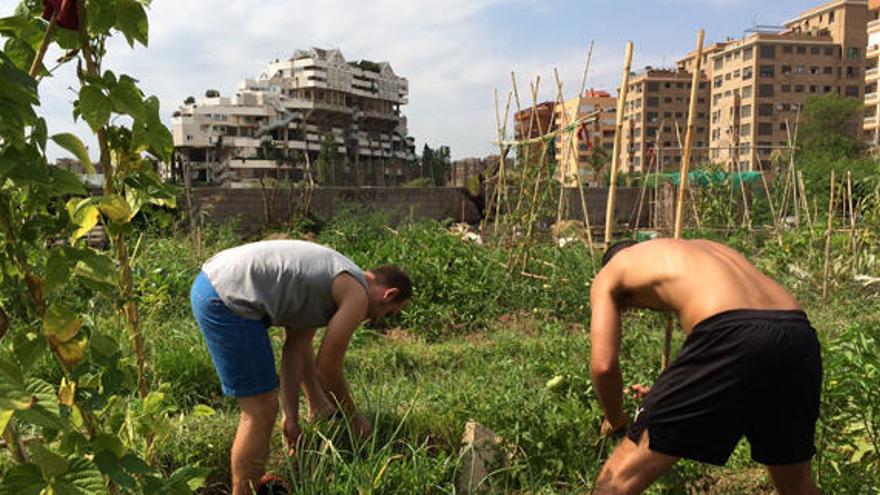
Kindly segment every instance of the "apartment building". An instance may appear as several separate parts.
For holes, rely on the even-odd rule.
[[[680,166],[683,145],[686,138],[692,80],[692,73],[679,69],[656,69],[649,67],[631,78],[624,107],[624,125],[621,146],[620,172],[647,172],[657,169],[674,169]],[[696,163],[704,161],[708,139],[709,88],[706,78],[702,77],[698,85],[693,145],[693,156]]]
[[[744,38],[713,44],[703,54],[703,71],[711,84],[709,160],[732,168],[756,169],[766,165],[774,149],[788,148],[801,106],[809,97],[832,93],[860,99],[865,96],[865,48],[867,44],[867,2],[863,0],[835,0],[804,12],[778,29],[764,27],[749,30]],[[678,62],[679,69],[690,71],[694,66],[694,53],[690,53]]]
[[[556,130],[555,109],[555,102],[546,101],[514,113],[514,134],[516,140],[524,140],[538,137]],[[527,161],[531,164],[537,163],[541,158],[543,150],[543,143],[536,142],[524,147],[517,149],[518,159],[523,162]],[[548,153],[552,154],[556,146],[552,143],[548,143]]]
[[[265,176],[282,179],[299,179],[312,173],[323,143],[333,141],[341,170],[351,182],[379,185],[398,182],[403,173],[403,163],[415,160],[413,138],[408,136],[406,119],[400,109],[407,103],[408,81],[395,74],[388,62],[347,61],[339,50],[312,49],[296,50],[289,59],[272,61],[259,76],[241,81],[236,96],[222,97],[211,91],[202,100],[189,99],[173,116],[172,129],[177,159],[188,162],[197,182],[238,185],[256,181]]]
[[[559,135],[555,141],[555,157],[560,169],[560,173],[565,179],[566,185],[575,186],[578,176],[584,181],[597,184],[605,167],[610,163],[612,153],[616,126],[616,98],[606,91],[590,89],[581,96],[572,98],[555,107],[555,123],[557,128],[563,128],[592,114],[599,112],[595,120],[578,125],[576,130]]]
[[[866,51],[866,63],[865,78],[866,82],[865,97],[865,112],[864,129],[867,142],[876,146],[880,144],[880,95],[878,91],[880,84],[880,0],[868,0],[868,16],[867,29],[868,43]]]

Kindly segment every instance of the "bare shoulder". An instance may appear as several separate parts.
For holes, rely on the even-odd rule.
[[[337,305],[341,305],[345,301],[352,301],[356,303],[361,304],[366,308],[368,301],[367,294],[362,284],[350,274],[343,272],[334,278],[331,284],[331,291],[333,298]]]

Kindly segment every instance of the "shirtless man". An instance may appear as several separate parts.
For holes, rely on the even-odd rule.
[[[810,461],[815,452],[813,440],[818,413],[822,370],[818,339],[799,303],[777,283],[761,273],[739,253],[723,245],[709,241],[659,239],[636,244],[633,240],[615,244],[607,251],[591,289],[591,376],[604,416],[602,434],[622,433],[628,424],[622,405],[624,390],[619,362],[621,339],[621,312],[633,307],[675,312],[687,337],[680,353],[645,395],[625,438],[615,449],[598,476],[593,494],[636,494],[642,492],[682,457],[723,466],[743,434],[750,441],[753,460],[766,465],[772,481],[781,494],[813,495],[819,493],[812,480]]]
[[[192,310],[204,337],[225,395],[236,398],[240,409],[240,418],[231,454],[232,495],[250,495],[261,476],[278,410],[278,389],[280,384],[284,437],[292,451],[301,433],[298,420],[300,386],[306,391],[310,413],[321,416],[331,414],[338,403],[351,420],[354,431],[363,438],[371,432],[370,423],[358,412],[343,373],[343,358],[352,335],[365,319],[377,320],[401,310],[408,304],[412,291],[410,278],[394,265],[383,265],[365,272],[349,259],[334,250],[304,241],[273,240],[247,244],[218,253],[204,264],[191,289]],[[284,326],[287,331],[281,353],[280,382],[277,374],[268,329],[271,325]],[[311,350],[316,328],[327,326],[316,361]]]

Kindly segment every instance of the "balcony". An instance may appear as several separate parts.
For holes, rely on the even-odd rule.
[[[876,126],[878,122],[878,118],[875,116],[869,116],[864,118],[864,127],[867,128],[874,127]]]
[[[880,75],[880,68],[873,68],[865,71],[865,76],[866,80],[870,81],[877,80]]]
[[[865,96],[865,105],[876,105],[879,101],[880,103],[880,93],[876,92],[871,92],[873,93],[866,93]]]
[[[866,59],[874,59],[880,56],[880,44],[875,44],[867,47],[866,54]]]
[[[880,32],[880,19],[876,19],[878,20],[873,20],[868,22],[867,27],[869,33],[874,32]]]

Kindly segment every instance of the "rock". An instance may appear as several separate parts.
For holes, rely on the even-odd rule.
[[[462,439],[462,447],[460,455],[462,462],[457,481],[457,492],[463,494],[469,494],[476,493],[487,488],[482,483],[490,473],[505,466],[506,459],[501,440],[492,430],[475,421],[467,421]]]

